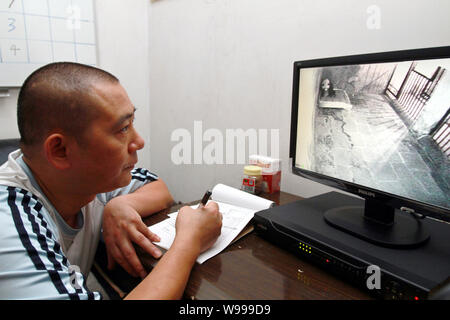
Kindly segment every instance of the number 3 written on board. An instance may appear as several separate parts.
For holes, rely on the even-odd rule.
[[[8,32],[11,32],[15,30],[16,28],[15,24],[16,20],[15,18],[8,18],[9,23],[8,27],[9,25],[9,29]]]

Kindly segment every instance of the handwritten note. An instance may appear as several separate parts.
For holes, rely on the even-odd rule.
[[[221,234],[213,246],[198,256],[197,263],[201,264],[222,251],[236,238],[247,225],[253,217],[254,213],[264,208],[267,208],[274,203],[262,198],[254,196],[234,188],[219,184],[212,191],[212,198],[218,205],[223,217],[222,224]],[[155,242],[155,244],[166,250],[170,248],[175,238],[176,231],[175,226],[176,218],[179,212],[169,213],[169,218],[159,223],[149,227],[150,231],[156,234],[161,238],[161,242]],[[227,202],[219,201],[226,199]],[[197,204],[191,207],[196,208]]]

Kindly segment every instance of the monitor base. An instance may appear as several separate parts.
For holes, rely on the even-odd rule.
[[[330,209],[324,212],[324,218],[326,222],[332,226],[344,231],[371,243],[385,247],[394,248],[411,248],[421,246],[429,240],[430,236],[426,229],[422,224],[420,220],[401,212],[398,210],[393,219],[387,223],[374,220],[367,216],[364,206],[342,206],[336,208]]]

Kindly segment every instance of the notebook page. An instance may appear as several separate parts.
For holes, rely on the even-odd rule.
[[[201,264],[222,251],[235,239],[251,220],[257,211],[268,208],[273,204],[273,202],[247,193],[234,188],[219,184],[215,186],[212,192],[212,199],[209,201],[215,201],[218,205],[223,217],[222,224],[221,234],[213,246],[201,254],[200,254],[196,261]],[[174,241],[176,232],[175,223],[178,212],[169,214],[169,218],[149,227],[150,231],[156,234],[161,238],[161,242],[155,242],[155,244],[164,249],[168,250]],[[190,206],[195,209],[198,205]]]
[[[267,209],[275,204],[274,202],[254,195],[232,187],[222,184],[217,184],[213,189],[211,199],[217,202],[221,202],[231,204],[240,207],[242,207],[256,211]]]
[[[200,254],[196,261],[201,264],[212,257],[224,250],[244,228],[253,217],[255,211],[248,209],[231,205],[229,204],[217,202],[219,206],[219,210],[223,216],[221,233],[214,245],[204,252]],[[176,212],[171,214],[169,218],[149,227],[150,231],[156,234],[160,237],[161,241],[153,243],[164,249],[168,250],[174,241],[176,232],[175,223],[178,212]],[[192,206],[193,209],[197,208],[197,205]]]

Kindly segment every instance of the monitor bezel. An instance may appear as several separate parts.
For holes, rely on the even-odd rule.
[[[339,66],[361,64],[399,62],[405,61],[450,58],[450,46],[444,46],[442,47],[437,47],[373,53],[305,60],[294,62],[293,79],[291,119],[290,142],[289,157],[292,163],[292,173],[299,176],[361,197],[367,199],[375,199],[397,209],[404,208],[411,209],[420,214],[444,221],[450,222],[450,211],[445,208],[411,199],[372,188],[318,173],[308,170],[296,167],[295,161],[296,157],[296,148],[298,112],[299,82],[301,68],[322,67]]]

